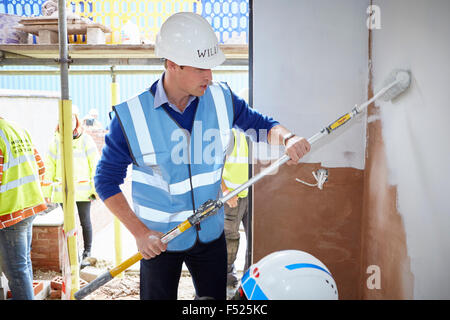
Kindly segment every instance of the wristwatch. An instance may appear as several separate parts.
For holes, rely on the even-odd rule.
[[[283,145],[286,146],[286,144],[287,140],[288,140],[294,136],[295,136],[295,134],[291,132],[286,134],[283,137]]]

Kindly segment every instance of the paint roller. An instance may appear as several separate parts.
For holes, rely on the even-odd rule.
[[[312,145],[325,136],[331,133],[348,122],[363,111],[366,107],[376,100],[381,99],[385,101],[390,101],[397,97],[402,93],[410,86],[411,78],[410,71],[406,70],[396,69],[391,72],[383,83],[381,89],[369,100],[359,106],[355,106],[352,111],[342,116],[313,136],[307,140]],[[200,206],[193,215],[183,222],[163,235],[160,241],[167,243],[191,227],[217,212],[228,200],[249,187],[291,159],[285,154],[269,166],[243,184],[239,186],[225,196],[217,200],[209,200]],[[74,295],[76,300],[82,299],[111,280],[116,276],[143,258],[139,251],[134,255],[111,270],[107,271],[79,290]]]
[[[380,95],[381,99],[385,101],[389,101],[394,99],[406,90],[410,85],[411,80],[411,76],[410,71],[406,70],[397,69],[393,70],[383,83],[383,89],[379,90],[377,95]]]

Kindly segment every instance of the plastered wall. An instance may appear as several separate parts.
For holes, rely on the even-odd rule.
[[[448,79],[450,72],[450,42],[448,37],[450,4],[447,0],[315,1],[283,1],[275,3],[263,0],[254,2],[253,94],[255,107],[271,115],[296,133],[308,137],[349,109],[353,104],[362,102],[378,90],[392,69],[401,68],[412,70],[412,86],[399,98],[389,102],[378,102],[370,106],[367,113],[348,128],[319,144],[301,166],[280,168],[277,174],[266,178],[254,186],[253,221],[253,257],[255,261],[274,251],[286,249],[304,250],[314,255],[328,266],[337,282],[341,299],[450,299],[450,281],[447,275],[450,268],[450,166],[450,147],[447,130],[450,117]],[[295,177],[313,182],[310,172],[321,167],[328,168],[330,176],[322,191],[297,184]],[[377,5],[379,26],[369,31],[366,25],[369,4]],[[261,160],[277,157],[283,153],[279,151],[262,155]],[[267,163],[259,164],[255,166],[255,174]]]
[[[325,0],[320,1],[300,0],[286,0],[275,2],[268,0],[253,1],[253,97],[254,107],[264,113],[270,115],[299,135],[309,138],[358,104],[367,100],[368,66],[368,55],[366,19],[365,13],[368,1],[354,0],[341,1]],[[365,118],[358,118],[348,127],[325,139],[315,146],[315,151],[303,161],[310,163],[321,163],[325,166],[364,169],[365,129]]]
[[[447,129],[450,116],[448,83],[450,47],[449,35],[450,25],[450,2],[445,0],[420,1],[399,0],[395,1],[373,1],[381,10],[381,28],[372,31],[372,49],[373,87],[379,86],[385,76],[394,68],[406,68],[412,71],[411,88],[395,101],[376,103],[369,127],[380,132],[374,133],[369,145],[374,144],[370,161],[377,164],[369,167],[371,171],[368,197],[378,197],[379,201],[388,205],[391,209],[375,208],[367,212],[367,218],[373,222],[366,230],[364,263],[379,264],[383,281],[381,290],[365,290],[366,297],[390,296],[389,282],[395,281],[397,293],[392,297],[422,299],[450,299],[450,280],[447,274],[450,267],[450,169],[450,146]],[[402,232],[405,236],[406,249],[399,250],[400,246],[391,245],[401,241]],[[392,269],[399,275],[396,279],[391,273]],[[375,190],[387,191],[384,196]]]
[[[370,105],[369,110],[369,120],[367,134],[367,151],[366,168],[364,174],[363,212],[361,220],[361,271],[359,283],[361,287],[360,299],[412,299],[414,279],[411,269],[410,259],[407,247],[403,219],[397,208],[397,187],[389,183],[389,175],[386,158],[386,150],[382,135],[382,124],[378,114],[379,108]]]
[[[273,117],[297,134],[309,138],[324,127],[352,109],[354,105],[367,100],[368,71],[368,33],[365,13],[368,3],[359,0],[341,1],[281,1],[259,0],[253,2],[253,98],[255,108]],[[271,252],[287,249],[303,250],[317,257],[330,269],[338,284],[340,299],[358,299],[360,287],[359,283],[361,246],[360,237],[365,159],[366,120],[364,115],[346,127],[313,146],[313,152],[303,160],[303,164],[295,167],[283,166],[276,175],[266,177],[254,186],[254,208],[253,260],[257,261]],[[316,181],[311,173],[322,167],[329,169],[329,179],[322,190],[300,184],[296,178],[312,183]],[[284,150],[265,152],[259,144],[256,149],[258,157],[262,161],[280,156]],[[255,174],[259,171],[266,163],[255,165]]]

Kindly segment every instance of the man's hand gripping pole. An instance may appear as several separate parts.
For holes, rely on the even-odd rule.
[[[167,243],[184,232],[186,230],[202,221],[208,217],[214,214],[222,207],[224,202],[220,200],[208,200],[197,209],[195,213],[186,220],[163,235],[161,239],[162,243]],[[104,273],[74,294],[75,299],[79,300],[82,299],[105,284],[137,262],[143,258],[142,254],[138,252],[114,268]]]

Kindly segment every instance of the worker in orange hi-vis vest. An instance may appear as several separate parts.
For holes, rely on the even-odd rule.
[[[36,214],[47,209],[41,189],[41,183],[45,170],[44,165],[38,153],[34,147],[29,133],[17,124],[6,120],[0,117],[0,261],[2,269],[7,279],[14,300],[34,300],[33,284],[33,275],[31,258],[32,224]]]

